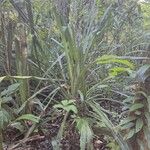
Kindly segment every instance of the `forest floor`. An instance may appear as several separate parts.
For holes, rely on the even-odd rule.
[[[55,139],[55,137],[56,137],[61,123],[61,119],[59,119],[54,122],[48,122],[42,127],[45,131],[45,133],[41,132],[35,133],[28,138],[27,139],[23,139],[22,135],[18,135],[21,134],[16,130],[12,128],[7,129],[4,134],[5,136],[5,141],[4,150],[55,150],[55,148],[54,148],[57,143]],[[75,129],[75,127],[71,125],[67,127],[67,129],[64,134],[64,137],[61,141],[61,142],[60,146],[62,150],[80,150],[79,137],[79,135]],[[107,142],[105,139],[105,135],[101,135],[94,138],[93,142],[94,148],[96,150],[106,150],[110,149],[107,147]]]
[[[32,125],[32,122],[29,121],[25,122],[27,129],[24,133],[22,133],[18,130],[12,127],[8,127],[3,134],[4,136],[4,150],[56,150],[55,146],[59,143],[56,139],[56,137],[60,128],[63,119],[62,114],[62,113],[52,116],[51,109],[51,105],[48,110],[44,113],[43,119],[38,127],[38,131],[34,131],[28,138],[24,138],[25,134]],[[63,150],[80,150],[80,137],[75,127],[74,121],[69,116],[64,130],[64,134],[62,139],[60,143],[60,148]],[[94,150],[110,150],[110,148],[108,148],[108,140],[106,135],[102,133],[97,133],[97,131],[96,130],[95,135],[93,142]],[[105,100],[99,104],[106,110],[117,113],[117,114],[121,114],[122,110],[122,106],[118,103],[112,102]],[[108,116],[113,123],[116,124],[118,123],[120,118],[115,118],[115,117],[108,114]],[[116,95],[115,95],[116,99],[120,96]],[[37,110],[35,110],[38,114]]]
[[[22,136],[20,136],[17,130],[12,129],[8,129],[5,133],[5,141],[7,141],[4,146],[4,150],[55,150],[55,148],[54,148],[57,143],[55,139],[56,136],[58,132],[59,126],[57,121],[54,123],[48,123],[43,127],[45,131],[45,133],[35,133],[35,134],[30,136],[29,138],[21,140]],[[79,137],[79,135],[75,130],[73,126],[69,126],[71,127],[68,127],[64,134],[64,138],[61,141],[60,146],[62,150],[80,150]],[[94,138],[93,142],[94,148],[96,150],[106,150],[110,149],[107,146],[107,142],[104,135],[101,135],[101,136]]]
[[[4,139],[5,143],[4,150],[55,150],[54,146],[58,144],[55,138],[56,138],[58,131],[62,122],[62,117],[57,116],[53,121],[51,121],[44,123],[40,127],[38,132],[34,132],[29,138],[23,139],[23,135],[18,131],[16,129],[10,128],[7,129],[4,134]],[[80,139],[79,135],[75,129],[75,125],[73,123],[72,125],[72,120],[68,120],[65,130],[63,139],[61,141],[60,146],[62,150],[80,150],[80,145],[79,143]],[[96,135],[94,139],[93,140],[94,149],[97,150],[109,150],[108,146],[107,148],[108,141],[105,136],[106,135],[100,134],[102,135]],[[120,112],[121,110],[121,108],[118,104],[118,107],[115,106],[117,105],[109,102],[106,102],[102,104],[106,109],[107,106],[107,109],[114,109],[112,110]],[[115,118],[111,118],[114,123],[113,119]],[[113,110],[116,109],[117,108],[118,110]],[[30,123],[31,122],[27,123],[30,124]]]

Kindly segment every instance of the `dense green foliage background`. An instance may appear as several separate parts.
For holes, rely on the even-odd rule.
[[[71,123],[72,136],[76,139],[78,147],[74,148],[83,150],[87,149],[91,150],[100,148],[103,142],[98,144],[100,136],[104,135],[105,147],[114,150],[120,149],[125,150],[146,150],[150,149],[150,142],[149,120],[150,118],[149,97],[150,55],[150,6],[149,2],[139,2],[135,0],[53,0],[0,0],[0,93],[0,150],[3,150],[3,145],[11,142],[7,145],[11,148],[15,148],[34,135],[40,135],[41,131],[44,136],[50,131],[44,125],[49,125],[58,124],[59,129],[56,132],[51,141],[52,147],[57,150],[61,149],[62,141],[69,132],[69,127]],[[10,128],[16,129],[16,133],[22,135],[16,145],[16,139],[10,142],[6,137]],[[71,150],[75,144],[69,144]]]

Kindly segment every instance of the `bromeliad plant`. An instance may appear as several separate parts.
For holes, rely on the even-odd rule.
[[[57,12],[56,8],[53,9],[56,22],[58,28],[60,33],[61,41],[57,41],[61,47],[61,49],[63,52],[65,60],[60,59],[59,61],[61,73],[66,86],[66,89],[62,88],[62,92],[65,98],[71,99],[75,100],[76,107],[78,111],[77,127],[79,131],[80,135],[80,144],[81,150],[92,149],[91,142],[94,135],[92,127],[94,123],[97,127],[101,128],[101,124],[103,124],[103,127],[109,130],[115,138],[120,145],[123,150],[129,150],[127,143],[124,142],[120,134],[116,132],[114,126],[108,118],[106,114],[104,113],[102,108],[97,101],[101,94],[101,89],[109,86],[105,85],[102,85],[101,80],[96,78],[97,74],[96,70],[99,70],[98,66],[95,61],[95,56],[92,51],[95,47],[97,39],[100,37],[105,29],[103,28],[102,24],[105,24],[106,29],[109,18],[110,20],[112,6],[110,5],[104,14],[100,23],[98,23],[98,27],[93,30],[92,25],[94,21],[95,14],[93,14],[95,8],[93,4],[90,17],[90,22],[87,23],[87,28],[83,32],[82,39],[79,44],[76,39],[76,34],[73,25],[70,23],[64,25],[61,17]],[[61,108],[67,109],[67,107],[61,104]],[[93,83],[89,83],[91,79]],[[122,68],[117,69],[122,71]],[[92,120],[92,124],[89,120]],[[93,17],[91,20],[91,15]],[[64,122],[62,125],[64,126]]]

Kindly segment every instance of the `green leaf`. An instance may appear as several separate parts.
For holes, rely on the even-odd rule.
[[[8,88],[1,92],[1,96],[10,95],[16,91],[20,85],[20,83],[16,83],[11,85],[8,87]]]
[[[76,101],[72,100],[64,100],[60,102],[62,103],[62,105],[66,106],[74,103]]]
[[[121,120],[120,126],[121,126],[135,120],[137,118],[134,116],[130,116],[126,118],[122,121]]]
[[[5,76],[1,77],[0,78],[0,83],[7,77]]]
[[[47,78],[45,78],[33,76],[2,76],[4,77],[0,77],[0,84],[3,80],[8,79],[29,79],[33,78],[39,80],[50,80]]]
[[[33,77],[31,76],[11,76],[12,78],[19,79],[29,79]]]
[[[108,85],[101,85],[97,86],[97,88],[101,89],[109,87]]]
[[[12,97],[8,96],[7,97],[3,97],[2,100],[3,105],[4,103],[8,103],[8,102],[12,101]]]
[[[146,79],[150,76],[150,65],[146,65],[142,66],[138,71],[137,70],[136,77],[139,82],[143,82],[144,83]]]
[[[112,150],[120,150],[120,148],[118,144],[117,145],[116,141],[111,140],[111,142],[106,145]]]
[[[75,113],[76,115],[78,111],[76,106],[74,105],[68,105],[70,106],[66,106],[65,109],[67,112],[71,111]]]
[[[32,114],[25,114],[21,116],[16,119],[17,121],[22,120],[29,120],[33,122],[39,123],[40,117],[38,117]]]
[[[124,138],[126,140],[127,140],[133,137],[135,133],[135,129],[132,129],[128,131],[130,132],[126,134]]]
[[[144,114],[147,120],[147,124],[150,129],[150,112],[147,112]]]
[[[136,110],[144,107],[144,104],[140,103],[135,103],[137,104],[133,104],[130,108],[130,111],[135,111]]]
[[[121,130],[124,130],[132,128],[135,124],[133,122],[129,122],[129,123],[122,125]]]
[[[65,109],[63,108],[66,107],[61,104],[56,104],[52,107],[57,108]]]
[[[137,119],[136,123],[135,132],[135,133],[139,132],[142,128],[144,124],[142,119],[141,118]]]
[[[103,55],[103,56],[98,58],[97,61],[98,64],[110,64],[115,63],[122,64],[129,67],[129,68],[133,69],[134,67],[133,63],[132,63],[129,61],[125,59],[123,59],[115,55]]]
[[[143,91],[139,91],[135,93],[138,95],[141,95],[148,99],[148,95],[144,92]]]
[[[141,115],[142,112],[140,111],[135,111],[134,114],[139,115]]]
[[[150,97],[149,95],[147,99],[148,103],[148,107],[150,113]]]
[[[79,89],[78,92],[79,93],[81,102],[84,102],[84,95]]]
[[[10,76],[10,78],[21,79],[31,79],[31,78],[39,80],[48,80],[50,79],[40,77],[32,76]]]
[[[88,121],[87,122],[87,118],[78,118],[77,120],[76,118],[77,128],[79,130],[80,136],[80,148],[81,150],[85,150],[87,145],[88,144],[92,144],[91,141],[93,137],[93,131],[92,131]]]
[[[130,96],[128,97],[122,102],[127,103],[131,103],[133,101],[134,97]]]
[[[2,108],[0,111],[0,127],[1,129],[5,127],[5,125],[6,125],[11,121],[11,117],[9,113],[4,109]]]
[[[24,132],[25,128],[20,122],[13,122],[15,123],[11,123],[11,127],[16,128],[14,129],[18,129],[22,134]]]
[[[131,69],[130,68],[120,67],[113,67],[115,68],[111,68],[109,71],[109,75],[112,76],[116,76],[125,72],[130,73],[131,71]]]
[[[57,104],[53,106],[55,108],[62,109],[68,112],[71,111],[73,111],[75,113],[79,112],[78,111],[76,106],[74,105],[67,105]],[[65,102],[65,104],[66,104],[66,103]]]
[[[73,111],[75,113],[79,112],[77,110],[77,108],[74,104],[75,100],[64,100],[62,101],[60,102],[62,103],[54,105],[53,107],[55,108],[59,108],[64,110],[68,112],[71,111]]]
[[[25,101],[20,107],[21,108],[18,108],[16,112],[19,114],[26,106],[28,102],[29,101]]]

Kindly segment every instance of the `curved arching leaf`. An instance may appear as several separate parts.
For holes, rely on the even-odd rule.
[[[147,78],[150,77],[150,65],[147,64],[141,67],[140,68],[137,72],[136,74],[136,78],[139,82],[143,82],[144,83]]]

